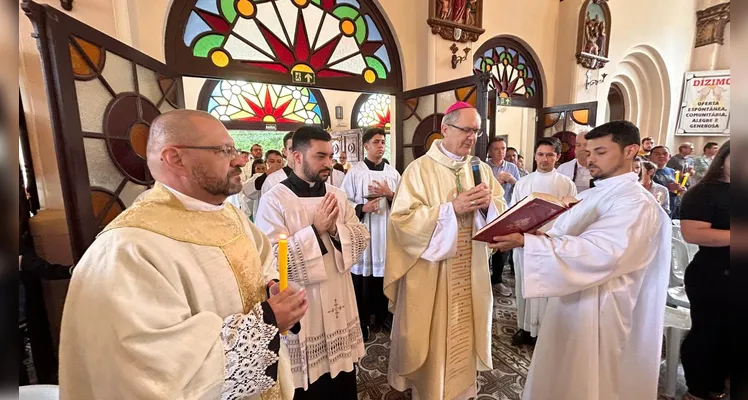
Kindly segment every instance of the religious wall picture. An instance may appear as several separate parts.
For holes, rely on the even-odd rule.
[[[482,18],[483,0],[430,0],[429,5],[429,18],[427,22],[431,27],[432,33],[438,34],[446,40],[458,42],[473,42],[477,41],[480,35],[486,31],[482,27]]]
[[[731,79],[729,70],[716,70],[718,71],[686,72],[684,81],[680,113],[675,135],[730,135],[730,89]]]
[[[604,67],[608,61],[611,26],[611,14],[606,0],[588,0],[582,4],[579,20],[577,46],[577,63],[589,69],[598,69]]]

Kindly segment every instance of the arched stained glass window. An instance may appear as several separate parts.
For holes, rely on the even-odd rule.
[[[356,128],[377,127],[382,128],[389,132],[391,125],[390,117],[391,117],[390,105],[391,99],[390,95],[382,94],[362,94],[356,102],[353,109],[351,127]]]
[[[207,81],[201,93],[197,108],[207,111],[219,119],[230,129],[265,130],[286,131],[293,130],[303,125],[316,125],[324,128],[329,127],[329,117],[327,107],[321,94],[318,90],[309,88],[283,85],[272,85],[260,83],[232,80],[223,80],[219,81]]]
[[[167,25],[167,64],[175,66],[182,74],[210,76],[236,76],[237,72],[250,73],[259,80],[274,83],[313,85],[332,89],[365,90],[374,87],[386,89],[393,93],[401,89],[400,63],[394,40],[382,15],[368,0],[177,0],[172,7]]]
[[[508,37],[495,37],[485,43],[475,52],[474,63],[474,73],[479,74],[485,72],[491,72],[491,80],[489,84],[489,90],[495,90],[500,103],[527,106],[542,107],[543,103],[542,80],[537,63],[530,52],[520,43]]]

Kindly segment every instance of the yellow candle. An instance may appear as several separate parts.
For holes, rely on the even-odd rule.
[[[680,182],[680,171],[676,171],[675,174],[675,180],[677,182],[675,183]]]
[[[285,290],[288,286],[288,243],[285,235],[281,235],[280,240],[278,246],[278,257],[279,279],[280,291]]]
[[[685,173],[684,178],[682,183],[682,187],[683,186],[685,187],[688,181],[690,174],[691,173]]]

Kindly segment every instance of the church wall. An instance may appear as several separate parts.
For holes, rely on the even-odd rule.
[[[604,83],[585,90],[586,70],[575,62],[576,36],[580,10],[584,0],[567,0],[561,3],[559,27],[574,27],[567,29],[559,29],[559,36],[564,35],[564,42],[560,44],[557,59],[556,93],[555,100],[561,103],[575,103],[598,100],[598,121],[603,121],[606,112],[608,92],[612,81],[630,81],[635,87],[636,95],[633,99],[642,100],[651,99],[651,105],[639,107],[641,113],[645,108],[668,107],[663,114],[650,119],[651,113],[637,119],[648,129],[643,135],[658,137],[667,144],[672,144],[677,112],[675,105],[679,100],[682,87],[683,74],[689,69],[695,31],[696,0],[662,0],[656,1],[644,0],[608,1],[612,16],[609,55],[610,62],[601,70],[593,70],[592,79],[599,79],[603,72],[609,74]],[[662,92],[656,96],[651,93],[653,84]],[[659,73],[662,77],[662,83],[654,80]]]

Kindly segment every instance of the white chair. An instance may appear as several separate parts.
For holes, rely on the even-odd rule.
[[[684,336],[691,327],[690,310],[673,308],[668,306],[665,311],[664,322],[664,334],[666,339],[665,346],[666,357],[665,358],[665,396],[673,398],[676,394],[676,390],[678,367],[680,356],[680,347]]]
[[[672,238],[676,239],[683,240],[680,223],[680,220],[672,220]]]
[[[690,309],[690,302],[686,294],[684,286],[676,286],[668,289],[667,299],[666,303],[668,306],[679,307]]]
[[[684,281],[685,271],[690,261],[689,258],[688,249],[686,243],[682,240],[673,237],[671,241],[672,251],[670,280],[669,287],[673,287],[683,285]]]
[[[59,387],[56,385],[32,385],[28,386],[19,386],[19,400],[59,400]]]

